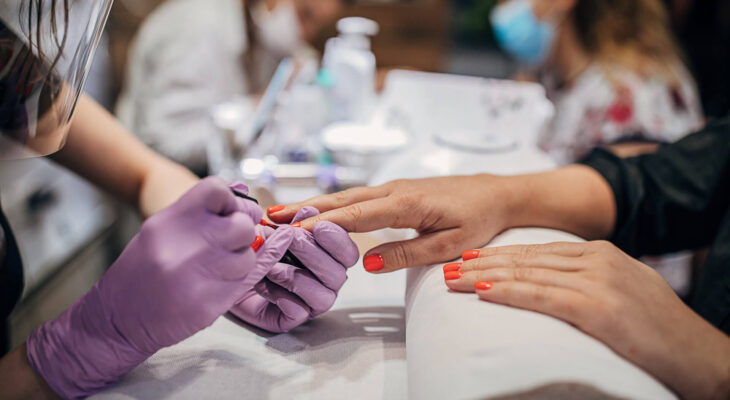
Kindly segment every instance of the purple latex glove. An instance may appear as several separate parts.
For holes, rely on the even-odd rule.
[[[161,348],[175,344],[210,325],[230,308],[266,274],[283,255],[273,243],[292,243],[293,229],[278,231],[269,240],[272,244],[265,258],[258,257],[250,247],[255,237],[255,221],[259,222],[263,212],[255,203],[234,196],[227,184],[218,178],[207,178],[199,183],[173,205],[148,219],[117,260],[96,285],[58,318],[44,324],[32,333],[27,342],[27,355],[32,366],[58,394],[66,398],[78,398],[93,394],[118,379]],[[261,260],[272,260],[267,264]]]
[[[251,290],[231,309],[232,313],[248,323],[271,332],[281,333],[287,332],[330,309],[335,302],[337,294],[347,279],[346,270],[357,262],[359,254],[356,246],[345,230],[330,222],[324,221],[316,224],[312,232],[297,228],[288,250],[306,266],[307,270],[283,263],[277,263],[262,281]],[[273,246],[271,238],[279,232],[269,227],[257,226],[257,233],[265,239],[264,247]],[[300,210],[292,221],[294,223],[319,214],[315,208],[305,207]],[[275,253],[280,253],[287,249],[280,249]]]

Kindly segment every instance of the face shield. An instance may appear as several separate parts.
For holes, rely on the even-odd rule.
[[[3,0],[0,6],[0,159],[17,159],[51,154],[62,148],[65,143],[74,109],[80,95],[113,0]]]

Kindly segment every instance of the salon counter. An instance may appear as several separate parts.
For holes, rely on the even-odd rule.
[[[556,398],[599,398],[674,399],[674,395],[658,382],[598,342],[568,324],[540,314],[481,302],[473,295],[448,292],[438,265],[383,275],[370,275],[363,271],[362,260],[349,272],[349,279],[331,312],[285,335],[271,335],[246,326],[227,316],[184,342],[156,354],[108,391],[92,398],[96,399],[158,398],[391,399],[494,398],[536,389],[531,398],[543,398],[550,392]],[[382,121],[393,115],[411,135],[412,145],[406,150],[392,156],[372,178],[373,185],[394,179],[486,172],[508,174],[532,172],[554,168],[552,160],[534,146],[536,135],[552,111],[538,86],[422,73],[398,72],[391,74],[377,112]],[[515,145],[492,151],[474,151],[465,146],[445,146],[434,139],[445,130],[485,132],[512,138]],[[580,239],[564,233],[538,229],[522,229],[505,232],[491,244],[536,243]],[[408,231],[387,230],[376,233],[378,240],[395,240],[414,234]],[[508,104],[509,112],[493,113],[494,104]]]

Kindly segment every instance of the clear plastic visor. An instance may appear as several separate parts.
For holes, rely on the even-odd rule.
[[[47,155],[59,150],[65,143],[74,109],[80,95],[113,0],[3,0],[0,5],[0,159],[15,159]]]

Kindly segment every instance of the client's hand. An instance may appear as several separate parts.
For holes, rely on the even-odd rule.
[[[476,290],[480,298],[487,301],[544,313],[566,321],[605,343],[617,352],[646,370],[674,389],[684,398],[722,398],[730,392],[730,339],[686,306],[657,272],[627,255],[608,242],[588,242],[491,248],[466,252],[464,263],[448,264],[444,267],[447,286],[454,290],[472,292]]]
[[[497,188],[505,178],[488,175],[467,176],[395,181],[377,187],[352,189],[329,195],[319,196],[297,204],[269,208],[268,215],[274,221],[280,223],[289,222],[303,206],[312,206],[322,211],[321,215],[302,221],[302,227],[311,231],[318,221],[330,221],[351,232],[366,232],[384,228],[414,228],[421,234],[417,239],[384,244],[368,251],[364,260],[365,268],[371,272],[389,272],[403,268],[423,265],[450,260],[459,256],[462,250],[485,245],[495,236],[507,227],[505,222],[510,218],[510,191]]]
[[[279,229],[292,229],[295,233],[288,242],[273,242],[269,239],[277,232],[270,227],[256,226],[258,235],[264,239],[264,244],[257,254],[259,258],[266,257],[266,253],[273,249],[276,255],[288,250],[300,260],[307,270],[279,262],[253,289],[249,290],[231,310],[234,315],[253,325],[272,332],[287,332],[330,309],[334,303],[338,292],[347,279],[346,270],[357,262],[359,255],[356,245],[352,241],[346,231],[331,222],[321,221],[314,225],[312,232],[301,229],[283,227]],[[294,223],[319,214],[316,209],[309,207],[301,208],[292,221]]]

